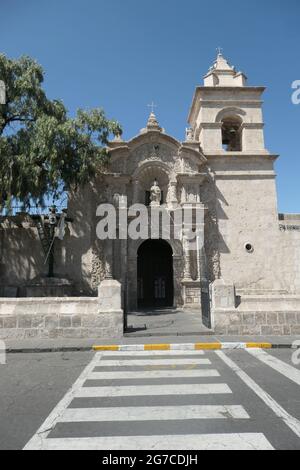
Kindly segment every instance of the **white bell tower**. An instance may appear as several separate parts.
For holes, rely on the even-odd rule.
[[[199,141],[205,154],[216,154],[228,152],[241,153],[267,153],[264,141],[264,127],[262,109],[262,95],[265,90],[265,87],[247,87],[247,77],[241,72],[237,72],[235,68],[228,63],[219,49],[217,59],[204,78],[204,86],[197,87],[194,96],[188,120],[197,141]]]

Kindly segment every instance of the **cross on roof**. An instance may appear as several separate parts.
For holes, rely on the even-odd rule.
[[[217,50],[218,55],[222,55],[222,53],[223,49],[220,47],[218,47]]]
[[[151,112],[154,113],[154,108],[158,107],[157,104],[156,106],[152,100],[152,103],[148,105],[147,106],[151,108]]]

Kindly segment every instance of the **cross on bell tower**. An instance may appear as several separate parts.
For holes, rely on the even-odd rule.
[[[152,101],[152,103],[147,105],[147,107],[151,108],[151,113],[154,114],[154,108],[155,108],[159,107]]]

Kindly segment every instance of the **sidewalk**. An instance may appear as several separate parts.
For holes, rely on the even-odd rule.
[[[169,309],[155,310],[146,310],[127,314],[127,324],[128,328],[125,337],[131,337],[140,338],[160,336],[166,337],[187,336],[200,336],[213,335],[214,332],[205,327],[202,323],[199,311],[174,309],[170,308]]]
[[[115,347],[125,345],[147,345],[147,349],[153,345],[160,345],[164,347],[171,345],[180,345],[184,348],[186,344],[188,349],[192,345],[198,344],[212,346],[220,344],[229,349],[233,349],[251,343],[253,348],[257,342],[257,345],[268,344],[273,348],[290,348],[295,347],[294,342],[298,340],[300,348],[300,336],[288,336],[280,337],[268,336],[264,337],[242,336],[202,336],[189,336],[181,337],[177,336],[171,337],[148,337],[132,338],[124,337],[120,339],[69,339],[41,340],[34,339],[30,340],[9,340],[5,341],[7,353],[24,353],[47,352],[64,352],[91,351],[94,346],[111,346]]]

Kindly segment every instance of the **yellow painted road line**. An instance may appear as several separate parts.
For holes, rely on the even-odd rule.
[[[272,349],[272,344],[270,343],[246,343],[246,348],[251,349],[251,348],[264,349]]]
[[[222,349],[222,344],[220,343],[196,343],[195,346],[195,350],[217,350]]]
[[[172,349],[170,344],[164,344],[154,345],[148,344],[150,345],[145,345],[144,348],[145,351],[164,351]]]
[[[118,351],[120,350],[119,346],[93,346],[93,350],[96,351]]]
[[[202,342],[203,343],[198,343],[186,345],[182,350],[199,350],[211,350],[234,349],[272,349],[273,345],[271,343],[263,342],[254,342],[244,343],[240,342],[224,343],[218,342],[212,343],[206,342],[208,343]],[[99,346],[97,345],[93,346],[93,350],[98,352],[113,351],[171,351],[175,349],[181,345],[169,344],[146,344],[144,345],[105,345]]]

